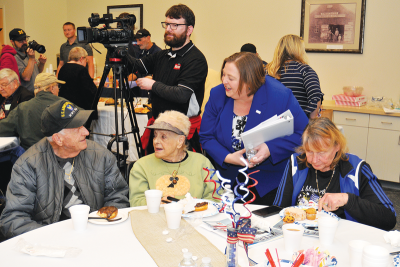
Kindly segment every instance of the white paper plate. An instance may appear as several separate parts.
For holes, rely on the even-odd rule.
[[[302,226],[309,227],[314,227],[318,226],[318,218],[322,216],[330,216],[335,219],[340,220],[340,219],[336,214],[323,210],[317,212],[317,215],[315,220],[306,220],[308,219],[301,221],[295,221],[295,224],[304,225]],[[287,208],[284,209],[279,212],[279,215],[282,220],[285,216],[285,211]],[[290,208],[297,208],[305,210],[309,208],[311,208],[307,206],[293,206]]]
[[[122,219],[114,222],[110,222],[104,219],[90,219],[88,220],[90,223],[102,225],[109,225],[121,223],[128,219],[129,215],[127,212],[121,212],[121,210],[118,210],[118,215],[113,219],[117,219],[121,218]],[[95,211],[91,213],[90,212],[89,217],[99,217],[101,216],[97,215],[97,211]]]
[[[185,218],[198,217],[208,217],[213,216],[219,213],[217,207],[213,204],[217,204],[214,202],[209,200],[201,199],[196,199],[195,201],[196,203],[203,202],[207,202],[209,203],[208,208],[207,210],[198,212],[193,212],[181,215]]]

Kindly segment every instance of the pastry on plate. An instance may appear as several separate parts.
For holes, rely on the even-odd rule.
[[[97,215],[98,215],[103,218],[112,219],[114,219],[118,214],[118,208],[117,208],[113,206],[105,206],[107,207],[102,207],[102,208],[98,210]]]
[[[301,221],[306,219],[306,213],[303,209],[292,207],[290,207],[285,209],[285,216],[289,215],[294,217],[296,221]]]
[[[316,215],[317,213],[315,208],[310,208],[305,211],[306,213],[306,219],[309,220],[314,220],[316,219]]]

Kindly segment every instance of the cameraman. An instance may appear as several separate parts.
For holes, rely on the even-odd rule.
[[[28,89],[32,94],[34,91],[34,82],[37,75],[43,71],[45,63],[47,59],[45,55],[40,54],[38,62],[35,58],[35,51],[28,47],[28,42],[27,44],[29,38],[23,30],[18,28],[16,28],[9,32],[9,37],[12,45],[18,54],[14,55],[17,62],[21,83],[21,85]]]
[[[137,79],[137,85],[143,90],[149,91],[151,95],[153,112],[154,119],[149,119],[149,126],[159,114],[167,110],[176,110],[188,116],[191,123],[191,128],[188,137],[189,144],[196,152],[200,152],[200,146],[198,134],[201,121],[200,113],[204,96],[205,82],[208,71],[207,61],[203,54],[193,43],[190,39],[195,23],[195,16],[192,10],[184,4],[173,5],[168,11],[167,9],[165,21],[160,24],[165,30],[164,37],[164,41],[170,48],[158,52],[144,57],[140,59],[136,59],[130,56],[128,58],[132,64],[131,69],[141,74],[153,73],[153,79],[147,78],[141,78]],[[149,155],[154,151],[152,144],[153,137],[150,130],[146,129],[141,139],[144,148]]]

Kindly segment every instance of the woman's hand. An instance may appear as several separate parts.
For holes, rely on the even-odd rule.
[[[346,193],[326,193],[319,201],[319,206],[318,210],[322,210],[323,209],[326,211],[336,211],[338,208],[343,206],[347,204],[348,200],[348,194]]]
[[[252,168],[258,165],[268,158],[270,156],[270,152],[268,146],[264,143],[254,148],[257,152],[258,151],[256,155],[250,160],[249,168]]]
[[[243,149],[236,152],[228,154],[225,159],[224,162],[230,164],[242,166],[246,166],[245,165],[240,159],[240,158],[244,158],[243,155],[245,152],[246,154],[246,149]]]

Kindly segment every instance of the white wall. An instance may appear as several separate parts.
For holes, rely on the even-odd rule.
[[[194,12],[196,16],[196,24],[192,39],[197,46],[206,56],[209,66],[218,71],[224,58],[240,50],[241,45],[248,42],[255,44],[261,57],[268,62],[272,59],[274,49],[278,41],[284,34],[300,34],[300,26],[301,0],[250,0],[246,1],[232,0],[185,0],[181,1],[163,0],[142,0],[144,7],[144,25],[152,34],[152,38],[160,47],[164,48],[163,37],[164,32],[159,23],[164,20],[165,11],[171,6],[180,2],[188,5]],[[322,89],[325,94],[325,99],[330,99],[333,94],[341,93],[343,85],[362,85],[367,96],[380,95],[390,97],[397,101],[400,97],[400,79],[398,61],[400,57],[400,52],[398,48],[400,41],[400,17],[397,12],[400,8],[400,0],[385,0],[384,2],[376,0],[367,0],[364,54],[308,53],[310,64],[319,75]],[[0,0],[0,6],[4,3],[20,5],[24,3],[24,19],[27,32],[31,35],[28,28],[35,33],[34,39],[50,42],[45,46],[50,48],[47,54],[50,60],[49,52],[54,53],[64,41],[61,28],[63,23],[68,20],[73,22],[78,26],[88,26],[87,19],[91,13],[105,14],[109,5],[136,4],[120,0],[111,1],[107,0]],[[99,71],[103,69],[105,54],[100,55],[94,52],[98,65]],[[36,26],[45,24],[49,30],[35,30]],[[11,22],[10,17],[6,14],[7,25],[16,24],[15,19]],[[99,51],[106,52],[101,44],[93,44]],[[44,18],[43,23],[37,18]]]

